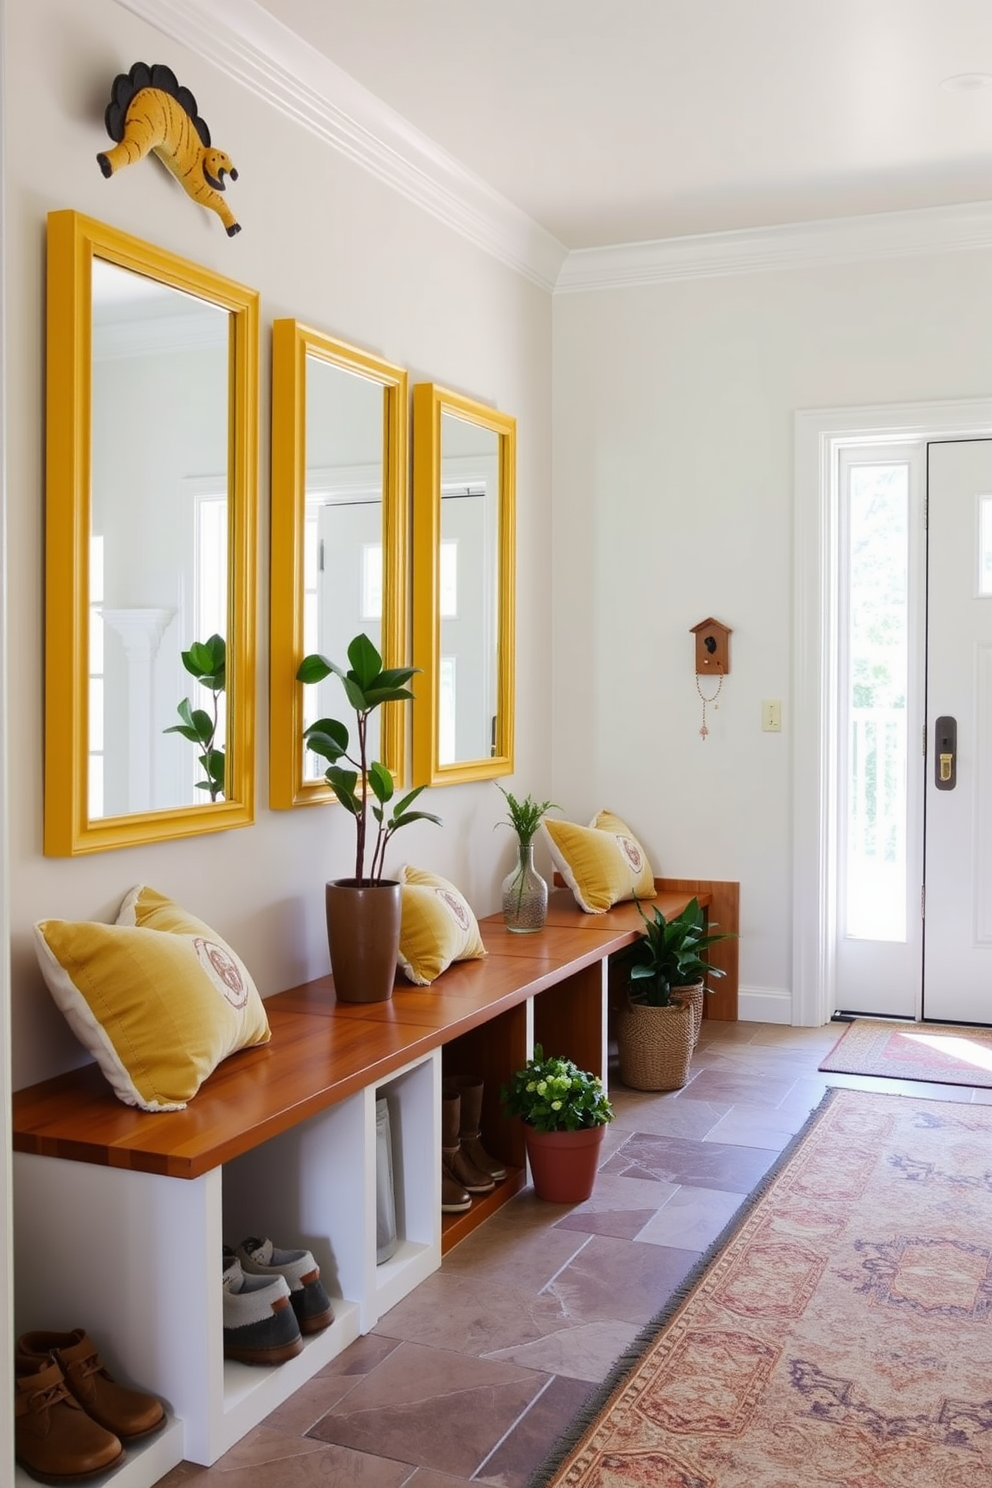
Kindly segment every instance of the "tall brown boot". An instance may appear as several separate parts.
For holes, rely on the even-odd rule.
[[[481,1139],[481,1118],[484,1088],[483,1079],[473,1076],[453,1076],[445,1078],[444,1089],[451,1093],[457,1092],[461,1098],[459,1137],[462,1152],[474,1167],[497,1182],[505,1179],[507,1174],[505,1166],[485,1151]]]
[[[491,1192],[495,1185],[491,1177],[474,1166],[465,1155],[460,1144],[461,1097],[458,1093],[450,1094],[442,1087],[442,1139],[443,1169],[471,1195],[479,1195]]]
[[[449,1169],[448,1154],[453,1145],[457,1150],[459,1114],[446,1099],[442,1097],[442,1126],[441,1207],[442,1213],[463,1213],[471,1208],[471,1196],[460,1182],[456,1180]]]

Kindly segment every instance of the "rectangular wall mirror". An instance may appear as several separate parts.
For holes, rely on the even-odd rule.
[[[346,647],[357,634],[367,633],[389,666],[407,665],[407,382],[405,370],[288,318],[273,323],[270,728],[270,806],[279,809],[334,799],[322,775],[324,762],[303,748],[303,729],[322,716],[342,717],[340,680],[333,676],[319,686],[305,687],[295,679],[302,656],[316,651],[347,667]],[[386,705],[370,719],[369,757],[381,760],[401,782],[405,758],[404,713],[395,705]]]
[[[490,778],[512,773],[514,728],[515,419],[429,382],[414,387],[413,418],[414,459],[413,616],[414,664],[422,670],[413,707],[413,783],[435,785]]]
[[[258,296],[254,291],[73,211],[59,211],[48,220],[46,593],[45,853],[71,855],[247,825],[254,816],[254,698],[255,516],[257,473]],[[183,664],[183,652],[219,636],[226,670],[206,687]],[[204,728],[201,714],[210,721],[213,771],[203,767],[204,746],[174,731],[175,726]]]

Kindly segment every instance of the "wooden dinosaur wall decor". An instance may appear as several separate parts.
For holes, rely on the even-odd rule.
[[[154,151],[194,200],[218,213],[230,237],[241,230],[222,193],[226,190],[225,174],[234,182],[239,176],[228,155],[212,147],[209,128],[198,113],[196,101],[190,90],[180,85],[170,67],[139,62],[115,78],[105,116],[107,132],[116,143],[113,148],[96,156],[105,178]]]

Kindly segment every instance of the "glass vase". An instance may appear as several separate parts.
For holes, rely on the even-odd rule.
[[[534,867],[532,842],[518,844],[518,864],[504,880],[502,886],[502,904],[505,923],[509,930],[518,933],[533,933],[543,928],[547,917],[548,891],[547,883]]]

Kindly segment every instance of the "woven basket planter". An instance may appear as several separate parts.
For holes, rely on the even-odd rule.
[[[703,1015],[705,994],[704,983],[701,979],[694,983],[671,988],[671,997],[676,1004],[689,1006],[692,1012],[693,1030],[692,1044],[693,1050],[698,1043]]]
[[[618,1012],[617,1033],[620,1079],[623,1084],[633,1089],[655,1091],[681,1089],[687,1082],[693,1046],[693,1011],[688,1004],[659,1007],[631,1004]]]

